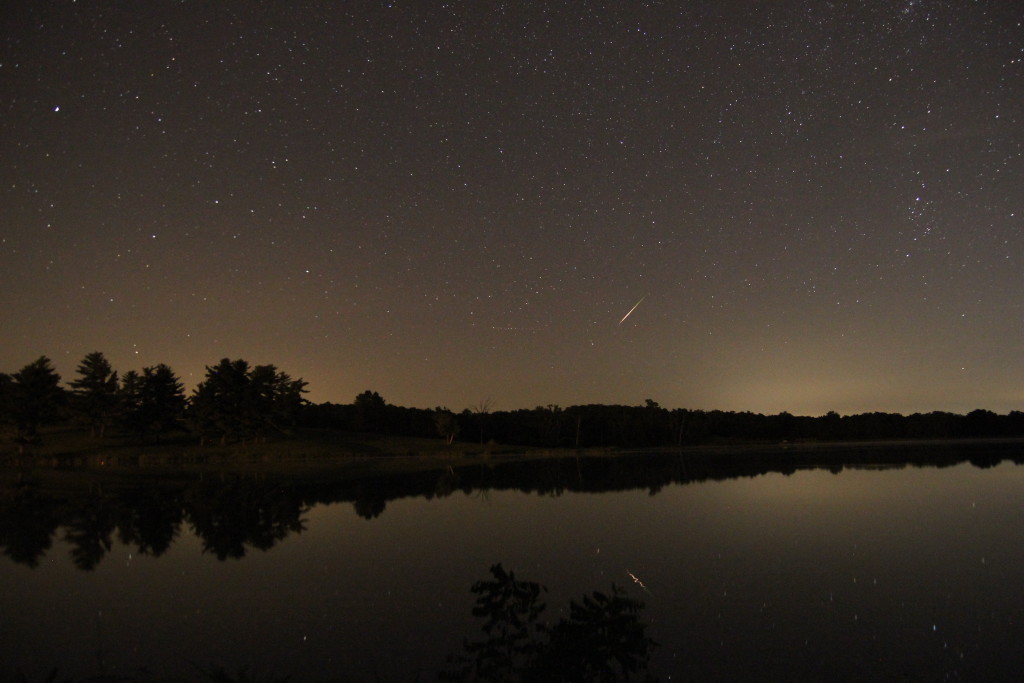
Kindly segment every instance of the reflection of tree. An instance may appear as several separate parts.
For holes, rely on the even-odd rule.
[[[461,480],[459,476],[451,466],[447,467],[438,478],[434,493],[435,497],[442,498],[450,495],[459,487]]]
[[[15,562],[33,568],[37,567],[40,560],[51,546],[53,535],[59,524],[54,503],[37,495],[34,489],[22,488],[10,497],[5,496],[0,503],[0,547],[5,555],[9,557]]]
[[[230,482],[199,486],[192,490],[188,515],[195,532],[204,542],[204,551],[212,551],[220,560],[244,557],[247,546],[266,551],[291,533],[305,530],[303,515],[307,510],[297,496],[270,483],[235,480]]]
[[[490,568],[494,581],[477,581],[470,590],[478,596],[472,615],[485,620],[481,628],[484,635],[484,640],[464,643],[465,655],[449,657],[449,662],[458,664],[458,668],[444,675],[443,679],[455,681],[472,680],[520,680],[528,668],[538,657],[541,642],[547,631],[546,625],[538,621],[546,606],[539,595],[547,589],[536,582],[517,581],[513,572],[505,572],[500,563]]]
[[[451,668],[440,675],[444,681],[580,681],[609,681],[654,680],[647,671],[650,653],[657,644],[645,634],[646,625],[638,619],[644,603],[628,597],[623,589],[612,584],[610,595],[596,591],[582,597],[581,602],[571,601],[569,617],[562,619],[552,627],[539,619],[547,606],[540,598],[547,588],[535,582],[517,580],[513,572],[507,572],[498,564],[490,568],[494,581],[477,581],[470,590],[478,596],[471,614],[483,619],[481,640],[464,642],[464,653],[448,657]]]
[[[77,568],[88,571],[94,569],[112,547],[111,536],[116,526],[115,516],[116,509],[108,498],[100,493],[89,497],[85,504],[79,507],[73,517],[66,525],[64,539],[71,547],[72,560]]]
[[[980,469],[985,469],[997,466],[1002,462],[1003,458],[1001,454],[995,453],[990,453],[986,454],[980,454],[972,456],[969,460],[971,464]]]
[[[354,509],[358,516],[368,520],[376,518],[385,510],[388,499],[387,495],[380,491],[366,490],[357,494],[353,502]]]
[[[559,622],[552,631],[550,645],[545,650],[541,659],[541,672],[555,674],[554,680],[616,681],[630,680],[633,675],[646,673],[650,654],[656,643],[645,635],[646,626],[638,618],[644,603],[628,597],[623,589],[613,584],[609,595],[596,591],[583,597],[581,602],[570,601],[570,617]]]
[[[725,452],[647,453],[513,461],[496,459],[465,466],[447,466],[432,470],[307,477],[262,473],[258,475],[187,473],[159,477],[139,476],[85,471],[53,472],[46,476],[57,484],[56,489],[40,488],[36,479],[29,481],[21,474],[6,479],[0,486],[0,551],[16,562],[35,567],[51,545],[54,532],[64,526],[80,567],[91,570],[110,548],[112,522],[119,540],[139,553],[159,556],[171,546],[187,520],[208,550],[222,559],[243,557],[250,548],[269,549],[291,533],[304,530],[302,516],[312,505],[347,502],[366,520],[381,516],[390,501],[413,497],[436,499],[460,491],[485,497],[489,491],[515,491],[556,496],[569,491],[596,493],[645,489],[653,495],[667,486],[754,476],[767,473],[822,469],[838,473],[849,467],[953,466],[967,461],[977,467],[989,467],[1003,460],[1023,465],[1018,443],[934,446],[818,448],[747,448]]]
[[[138,553],[158,557],[168,550],[178,535],[183,516],[180,499],[162,489],[156,488],[150,490],[138,489],[126,494],[120,501],[118,516],[118,539],[126,545],[135,545]]]

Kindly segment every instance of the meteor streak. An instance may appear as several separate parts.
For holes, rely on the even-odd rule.
[[[644,583],[637,576],[627,569],[626,572],[633,580],[637,584],[646,592],[650,595],[652,595]]]
[[[618,323],[619,327],[636,309],[640,304],[645,299],[647,295],[644,295],[623,317]]]

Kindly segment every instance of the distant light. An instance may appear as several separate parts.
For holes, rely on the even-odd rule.
[[[60,107],[59,106],[55,106],[53,110],[54,112],[58,112],[60,111]]]

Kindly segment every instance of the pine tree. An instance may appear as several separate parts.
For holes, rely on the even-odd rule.
[[[38,430],[41,425],[54,420],[58,417],[65,403],[65,392],[60,386],[60,378],[45,355],[24,367],[12,376],[7,388],[8,398],[8,410],[16,429],[15,439],[19,445],[19,451],[23,452],[26,445],[39,442]]]
[[[118,376],[102,353],[97,351],[87,354],[77,368],[80,377],[70,383],[72,390],[72,408],[89,425],[92,436],[102,438],[105,434],[106,429],[112,422],[117,411],[119,401],[118,392]]]
[[[127,430],[143,440],[150,435],[155,435],[157,439],[164,432],[178,427],[185,408],[184,387],[171,368],[164,364],[144,368],[141,375],[135,371],[126,372],[122,380],[119,393],[122,424]]]
[[[206,379],[195,388],[190,400],[190,411],[194,427],[199,431],[201,440],[205,442],[206,437],[218,437],[222,445],[230,441],[240,440],[246,437],[245,422],[244,418],[249,368],[248,363],[241,359],[234,361],[224,358],[216,366],[206,366]]]
[[[156,366],[144,368],[143,375],[143,397],[151,427],[157,438],[164,432],[179,428],[186,404],[183,385],[170,367],[165,364],[160,364]]]
[[[234,361],[224,358],[216,366],[207,366],[205,380],[196,387],[190,399],[189,411],[193,425],[199,432],[203,443],[208,438],[218,438],[222,446],[229,441],[262,440],[272,431],[284,431],[294,422],[297,412],[304,402],[302,397],[307,383],[300,379],[292,380],[286,373],[280,372],[272,365],[250,367],[246,361],[239,359]]]
[[[142,378],[136,370],[130,370],[122,376],[118,394],[118,416],[122,428],[128,432],[141,438],[145,433],[145,418],[142,408]]]

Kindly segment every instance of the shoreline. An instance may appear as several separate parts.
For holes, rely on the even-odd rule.
[[[135,446],[131,444],[97,444],[92,447],[69,450],[53,443],[47,452],[22,455],[7,452],[0,456],[0,471],[5,482],[32,473],[94,474],[127,479],[176,479],[216,472],[303,478],[319,475],[341,478],[396,475],[547,460],[637,459],[646,456],[661,458],[677,455],[713,467],[717,464],[725,468],[740,461],[783,467],[818,465],[849,466],[862,459],[865,463],[926,461],[938,452],[1009,449],[1017,445],[1024,456],[1024,437],[870,440],[860,441],[734,442],[651,448],[536,448],[504,445],[454,444],[450,446],[424,439],[343,434],[329,440],[300,438],[262,443],[221,446],[201,446],[181,441]]]

